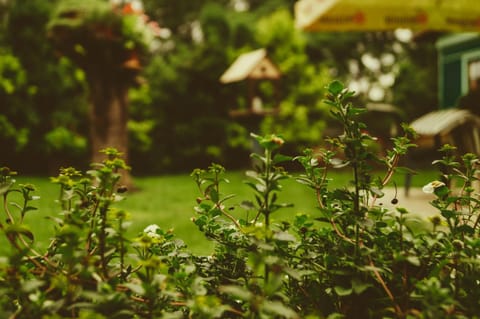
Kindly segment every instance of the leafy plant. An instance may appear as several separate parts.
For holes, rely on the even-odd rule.
[[[193,223],[216,245],[210,256],[194,256],[172,231],[153,224],[148,226],[134,239],[127,238],[125,230],[129,223],[129,213],[115,208],[115,203],[122,200],[126,189],[118,184],[121,170],[129,169],[115,149],[103,150],[107,158],[85,173],[66,167],[51,181],[59,185],[59,214],[50,216],[56,228],[51,244],[45,252],[38,252],[33,245],[35,238],[23,222],[35,209],[31,203],[35,198],[35,186],[27,184],[15,186],[15,173],[7,168],[0,169],[0,190],[6,222],[0,222],[0,228],[11,246],[10,254],[0,259],[0,316],[15,318],[434,318],[477,318],[480,311],[478,198],[475,187],[478,171],[478,158],[470,153],[458,159],[451,155],[452,147],[444,146],[446,156],[434,163],[441,165],[444,181],[431,181],[423,190],[437,195],[432,204],[440,213],[431,219],[431,227],[412,229],[408,212],[396,198],[391,199],[396,209],[390,210],[377,204],[394,173],[400,171],[399,160],[413,145],[410,141],[413,132],[406,126],[404,135],[393,139],[394,148],[379,158],[367,145],[376,138],[365,133],[365,125],[356,119],[364,110],[351,104],[348,99],[353,95],[339,82],[332,82],[328,87],[327,101],[333,117],[343,126],[343,133],[329,140],[329,149],[308,150],[292,159],[279,153],[285,141],[278,135],[254,136],[263,151],[252,155],[255,165],[247,174],[246,186],[252,190],[254,200],[235,200],[235,194],[224,194],[225,170],[220,164],[212,164],[206,169],[196,169],[191,174],[199,190]],[[291,222],[275,219],[275,212],[290,205],[281,201],[282,183],[292,178],[310,189],[318,202],[309,214],[298,214]],[[330,187],[330,172],[337,169],[350,170],[352,182],[339,188]],[[290,175],[282,165],[292,160],[297,161],[305,170],[297,176]],[[385,175],[375,176],[372,168],[385,167]],[[9,200],[13,194],[20,195],[16,201]]]

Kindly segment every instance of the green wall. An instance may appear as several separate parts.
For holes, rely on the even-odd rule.
[[[438,76],[439,94],[439,103],[440,108],[446,108],[456,106],[458,99],[468,91],[468,76],[467,69],[468,61],[475,59],[480,59],[480,34],[476,33],[459,33],[443,37],[437,41],[439,72]]]

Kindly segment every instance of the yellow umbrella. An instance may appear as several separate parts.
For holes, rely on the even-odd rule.
[[[299,0],[295,5],[295,18],[297,27],[306,31],[357,31],[380,30],[390,30],[398,28],[408,28],[420,31],[425,30],[448,31],[480,31],[480,0]]]

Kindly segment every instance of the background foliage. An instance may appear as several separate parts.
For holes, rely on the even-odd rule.
[[[395,73],[395,83],[386,88],[387,94],[382,101],[400,105],[408,121],[436,107],[435,52],[432,39],[411,43],[400,43],[392,33],[335,33],[305,34],[293,27],[293,0],[245,1],[189,1],[143,0],[145,13],[162,27],[160,41],[143,72],[144,83],[130,93],[130,158],[135,174],[148,174],[169,171],[187,171],[199,166],[205,166],[213,160],[231,168],[245,166],[251,146],[248,128],[228,117],[228,111],[245,100],[246,89],[244,83],[222,85],[218,79],[239,54],[262,47],[267,48],[270,56],[284,74],[281,84],[281,105],[278,117],[266,117],[259,129],[260,133],[282,133],[288,141],[285,152],[293,152],[304,146],[316,146],[330,125],[327,113],[320,103],[326,83],[333,77],[349,82],[365,78],[375,84],[382,73]],[[0,44],[0,142],[6,149],[0,161],[4,164],[15,163],[15,168],[27,173],[43,173],[57,169],[59,165],[86,166],[89,152],[85,74],[70,61],[55,52],[47,36],[47,26],[56,7],[66,0],[29,0],[25,1],[5,1],[0,12],[2,18]],[[365,66],[362,59],[366,53],[379,59],[387,53],[393,55],[395,63],[379,73]],[[357,97],[362,103],[368,101],[368,94],[362,91]],[[38,160],[33,163],[27,160],[33,156]]]

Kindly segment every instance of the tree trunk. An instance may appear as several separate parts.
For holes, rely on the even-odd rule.
[[[102,162],[106,157],[98,151],[110,147],[114,148],[123,153],[123,158],[128,166],[128,132],[127,128],[128,114],[128,85],[122,84],[110,79],[102,77],[92,77],[89,79],[90,89],[90,109],[89,113],[90,119],[90,130],[91,148],[92,154],[91,158],[93,163],[97,163]],[[123,171],[120,183],[131,189],[133,186],[132,178],[128,171]]]

